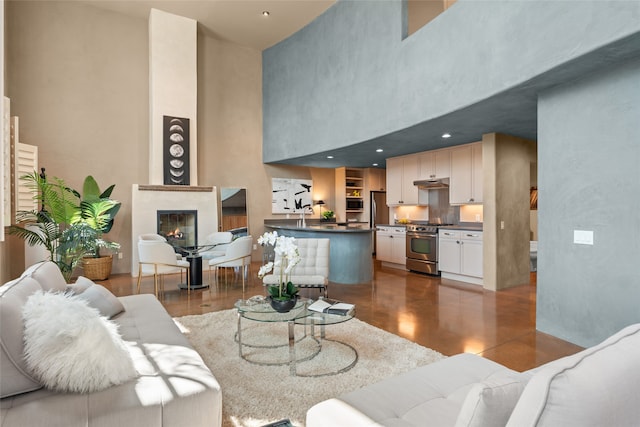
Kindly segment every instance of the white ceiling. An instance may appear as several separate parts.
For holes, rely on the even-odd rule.
[[[206,33],[215,37],[260,50],[270,47],[298,31],[312,21],[336,2],[334,0],[169,0],[78,0],[80,1],[101,8],[128,15],[148,19],[150,9],[154,8],[196,20]],[[262,15],[265,10],[270,12],[268,18]]]

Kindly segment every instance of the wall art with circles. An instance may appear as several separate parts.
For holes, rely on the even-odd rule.
[[[190,185],[189,138],[189,125],[190,119],[168,116],[163,116],[163,159],[164,185]]]

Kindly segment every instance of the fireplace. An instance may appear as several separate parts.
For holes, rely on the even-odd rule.
[[[197,238],[198,233],[197,226],[197,210],[157,210],[157,233],[166,238],[171,245],[186,248],[196,247],[198,243]]]

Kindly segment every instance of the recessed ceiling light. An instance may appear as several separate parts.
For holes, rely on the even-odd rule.
[[[378,166],[378,163],[373,163],[372,166]]]
[[[264,17],[268,17],[270,14],[270,12],[265,10],[265,11],[262,12],[262,14]]]
[[[451,136],[451,134],[449,133],[444,133],[442,136],[442,138],[450,138]]]
[[[331,155],[330,155],[326,157],[328,158],[326,159],[332,159],[335,157]]]
[[[383,149],[379,148],[375,150],[377,151],[375,152],[383,152]]]

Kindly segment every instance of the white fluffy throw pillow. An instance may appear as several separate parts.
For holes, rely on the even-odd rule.
[[[29,297],[23,308],[25,352],[25,360],[33,375],[38,378],[45,387],[55,390],[83,393],[101,390],[124,382],[133,378],[137,375],[126,344],[119,335],[116,324],[99,315],[98,311],[76,296],[69,295],[64,293],[36,292]]]

